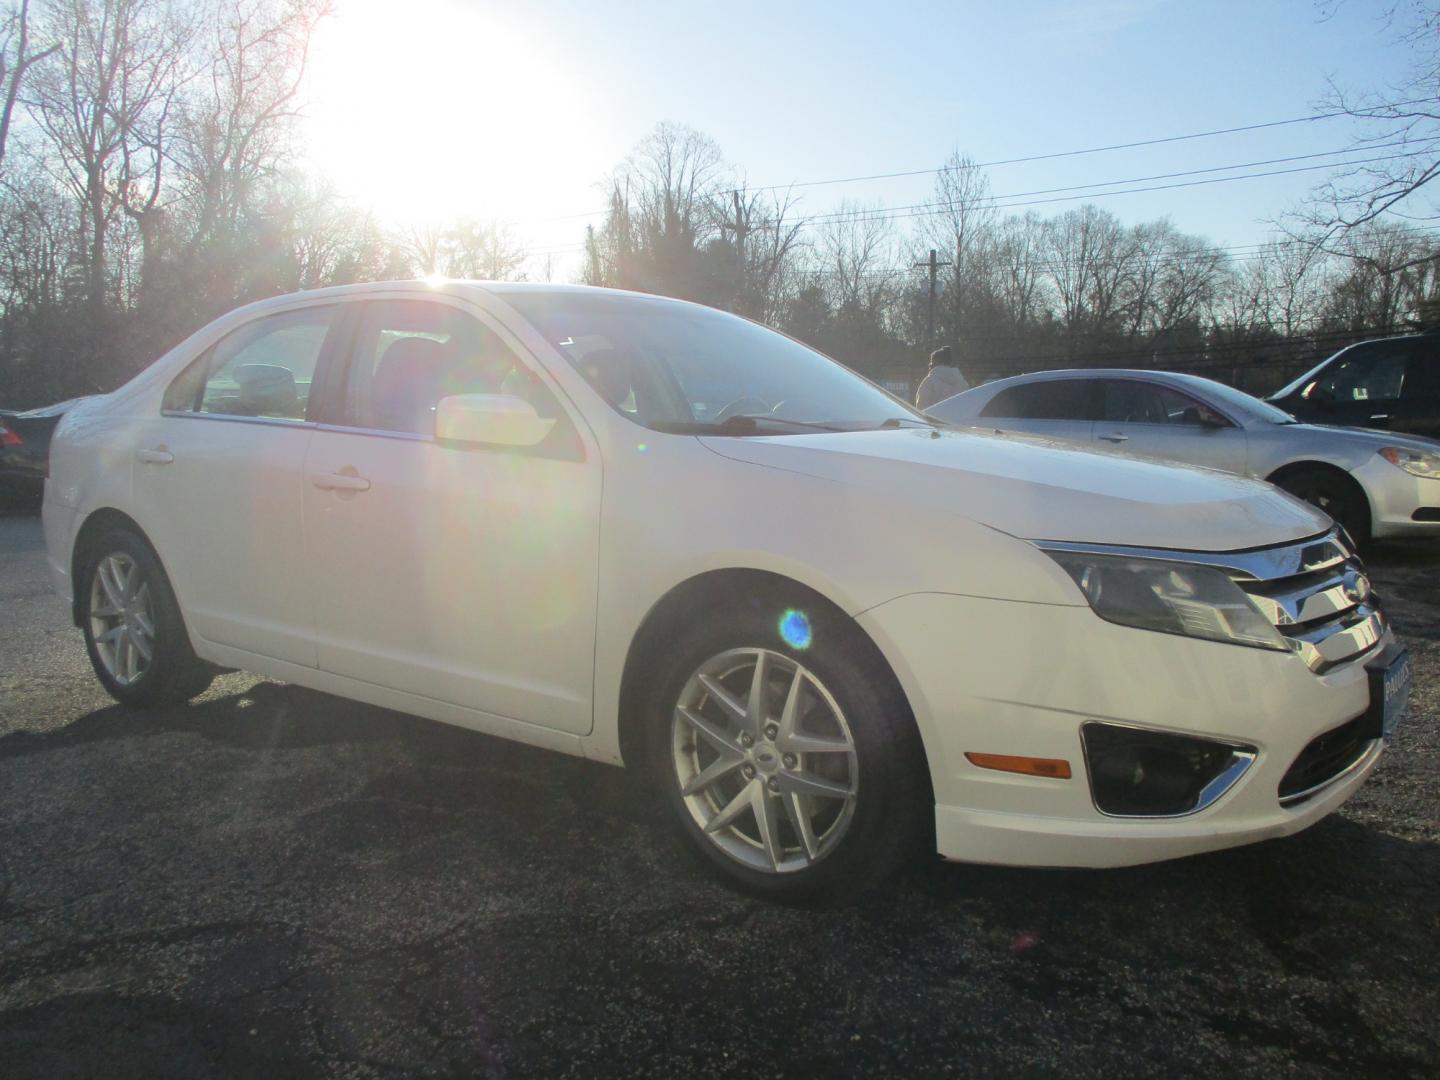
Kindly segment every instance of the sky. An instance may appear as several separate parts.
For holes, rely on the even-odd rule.
[[[684,122],[715,139],[732,169],[755,187],[937,168],[956,149],[982,163],[1298,118],[1315,113],[1329,81],[1348,89],[1380,88],[1401,74],[1407,55],[1384,24],[1380,0],[1120,0],[915,0],[902,4],[733,0],[725,4],[552,0],[336,0],[336,13],[319,30],[307,79],[305,140],[310,164],[388,223],[401,226],[465,217],[503,221],[532,254],[553,253],[559,278],[574,272],[586,222],[601,223],[606,177],[660,120]],[[1348,119],[1333,119],[985,170],[997,196],[1340,151],[1356,132]],[[1258,243],[1325,173],[1310,172],[1092,199],[1128,223],[1164,217],[1227,248]],[[932,175],[795,188],[802,215],[824,214],[842,201],[898,208],[927,200],[935,180]],[[1296,169],[1338,160],[1315,157],[1242,170]],[[1028,207],[1046,216],[1081,204],[1077,199]]]

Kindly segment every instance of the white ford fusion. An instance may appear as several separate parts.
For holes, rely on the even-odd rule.
[[[1038,440],[943,430],[811,349],[742,319],[678,301],[582,288],[458,283],[355,286],[277,298],[231,313],[195,334],[119,390],[67,414],[53,442],[43,515],[54,584],[72,606],[100,681],[122,703],[178,702],[202,691],[218,667],[237,668],[556,750],[646,769],[693,851],[745,888],[782,897],[850,890],[892,869],[920,838],[951,859],[1031,866],[1118,867],[1294,833],[1338,807],[1370,773],[1406,704],[1410,669],[1346,540],[1323,514],[1267,485],[1223,474],[1087,452]]]

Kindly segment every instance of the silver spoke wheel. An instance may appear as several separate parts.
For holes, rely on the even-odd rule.
[[[131,685],[143,676],[150,666],[154,652],[155,627],[149,587],[140,568],[132,558],[122,552],[114,552],[100,560],[94,572],[91,585],[89,611],[90,630],[98,655],[108,674],[121,686]]]
[[[671,744],[675,773],[685,805],[707,839],[733,859],[753,869],[775,874],[803,870],[836,848],[853,818],[858,788],[858,764],[853,736],[841,708],[816,675],[784,654],[760,648],[728,650],[707,660],[690,676],[675,707],[671,727]]]

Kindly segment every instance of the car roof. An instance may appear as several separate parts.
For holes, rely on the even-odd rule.
[[[1032,382],[1082,378],[1094,379],[1100,378],[1143,379],[1204,388],[1208,385],[1217,385],[1216,380],[1190,374],[1156,370],[1113,368],[1070,368],[1032,372],[1000,379],[983,385],[985,390],[998,390],[1007,386]]]
[[[694,307],[692,302],[670,297],[634,291],[573,284],[541,282],[506,282],[429,277],[346,284],[299,291],[264,298],[231,310],[224,317],[241,316],[250,317],[288,306],[300,301],[335,299],[399,291],[419,294],[462,295],[468,292],[483,292],[502,298],[519,294],[562,295],[603,295]]]

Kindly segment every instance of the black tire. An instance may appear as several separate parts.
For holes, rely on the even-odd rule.
[[[797,603],[744,601],[718,617],[697,621],[674,634],[646,695],[645,767],[685,845],[707,868],[743,891],[767,899],[791,902],[847,900],[886,880],[925,849],[924,840],[933,837],[933,801],[923,748],[908,703],[880,653],[843,614],[797,597]],[[720,654],[739,649],[765,649],[783,674],[785,660],[802,666],[820,682],[843,713],[853,741],[856,767],[853,812],[832,846],[802,868],[781,872],[751,868],[725,851],[705,833],[687,805],[675,757],[675,708],[696,670]],[[809,648],[798,649],[782,638],[781,621],[789,609],[807,612]],[[794,827],[787,821],[783,828],[798,849]],[[754,810],[747,810],[749,827],[759,832]]]
[[[120,703],[131,706],[173,705],[185,702],[204,692],[213,680],[217,670],[195,656],[176,599],[162,565],[144,538],[131,529],[117,525],[87,540],[76,583],[80,621],[92,666],[106,691]],[[148,613],[154,630],[148,664],[132,681],[122,682],[111,670],[101,655],[91,608],[101,564],[114,555],[131,562],[148,590]]]
[[[1306,467],[1283,473],[1273,479],[1274,483],[1285,491],[1325,512],[1346,530],[1357,546],[1367,545],[1371,537],[1371,514],[1368,500],[1363,490],[1349,477],[1332,469]]]

